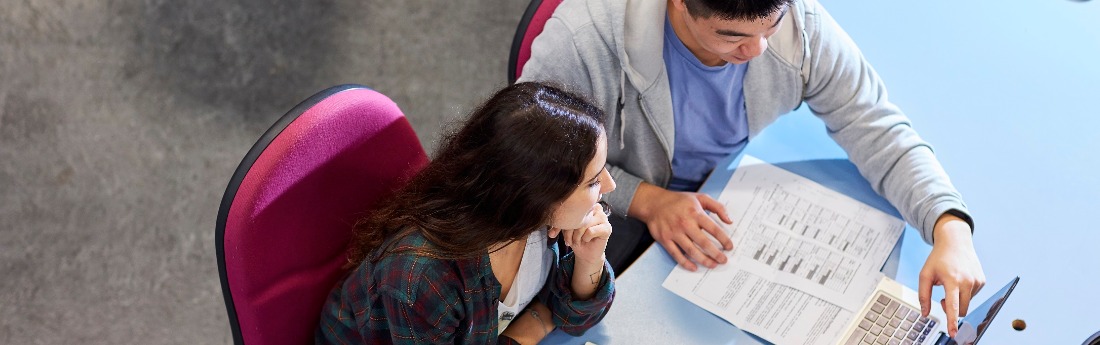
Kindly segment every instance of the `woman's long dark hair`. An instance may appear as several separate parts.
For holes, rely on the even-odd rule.
[[[455,259],[482,256],[495,245],[525,238],[533,231],[547,224],[555,207],[571,194],[581,182],[587,166],[595,155],[599,138],[603,132],[603,114],[599,109],[577,96],[552,86],[538,83],[519,83],[500,90],[473,112],[458,130],[446,136],[432,161],[403,188],[355,226],[353,238],[349,250],[349,267],[354,267],[363,261],[372,250],[389,243],[372,261],[391,251],[395,238],[419,231],[434,247],[417,251],[433,257]]]

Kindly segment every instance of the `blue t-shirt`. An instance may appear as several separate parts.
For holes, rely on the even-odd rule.
[[[727,63],[721,66],[706,66],[693,55],[676,35],[666,16],[663,55],[670,86],[673,113],[676,132],[672,164],[672,178],[669,185],[670,190],[695,191],[720,160],[744,146],[748,137],[748,125],[743,92],[743,82],[748,63],[737,65]]]

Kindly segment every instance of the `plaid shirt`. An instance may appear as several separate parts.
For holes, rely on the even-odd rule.
[[[337,285],[329,297],[323,310],[315,340],[319,344],[514,344],[514,340],[498,334],[498,304],[502,287],[492,272],[488,254],[473,259],[443,260],[423,256],[409,250],[388,255],[375,263],[366,260]],[[596,295],[587,301],[573,300],[570,286],[574,259],[570,252],[554,262],[546,285],[537,298],[550,308],[554,325],[570,335],[579,335],[600,321],[606,313],[614,298],[614,277],[607,262]],[[415,233],[400,240],[395,246],[396,250],[428,247],[431,243]],[[554,241],[549,241],[557,259],[558,247]]]

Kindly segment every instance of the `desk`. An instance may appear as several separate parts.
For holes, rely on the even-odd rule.
[[[574,338],[557,331],[543,343],[569,344],[590,341],[600,344],[758,344],[766,342],[737,328],[661,287],[662,282],[677,264],[660,246],[654,245],[645,252],[617,282],[617,294],[615,303],[604,321],[583,336]],[[746,147],[745,152],[816,181],[901,218],[889,203],[874,193],[852,164],[845,159],[844,152],[824,134],[824,126],[805,110],[784,117]],[[907,229],[883,271],[894,277],[903,262],[912,261],[908,256],[917,255],[922,259],[931,249],[923,244],[916,230]],[[723,161],[700,190],[716,197],[727,182],[742,155],[733,155]],[[797,134],[806,138],[797,142],[798,148],[779,140],[781,136]],[[913,271],[914,279],[921,266],[906,265],[906,269]],[[902,279],[909,286],[909,281]]]
[[[988,0],[961,2],[944,0],[855,2],[824,0],[824,5],[856,42],[886,82],[892,99],[905,111],[923,137],[934,145],[937,155],[968,204],[976,222],[975,243],[987,277],[987,288],[973,298],[980,303],[1015,275],[1022,280],[983,339],[983,344],[1079,344],[1100,329],[1100,233],[1095,219],[1100,213],[1100,113],[1096,105],[1100,88],[1100,27],[1094,20],[1100,13],[1100,2],[1057,1],[1010,3]],[[659,286],[675,264],[662,249],[655,245],[618,280],[617,298],[604,322],[577,339],[556,332],[545,343],[650,344],[755,344],[760,341]],[[823,125],[803,109],[784,117],[753,140],[746,151],[771,163],[845,157],[825,135]],[[896,280],[916,288],[917,275],[930,249],[914,231],[905,231]],[[1018,318],[1027,321],[1027,330],[1017,333],[1008,324]]]

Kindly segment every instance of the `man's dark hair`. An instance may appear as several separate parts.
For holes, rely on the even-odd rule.
[[[695,18],[710,18],[715,17],[722,20],[744,20],[753,21],[763,19],[776,12],[792,4],[794,0],[683,0],[690,15]]]

